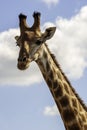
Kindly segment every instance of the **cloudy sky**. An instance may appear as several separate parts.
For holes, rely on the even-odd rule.
[[[1,60],[0,67],[0,129],[3,130],[30,130],[28,129],[35,130],[42,130],[46,129],[51,130],[64,130],[64,127],[58,111],[51,95],[38,67],[35,63],[31,63],[30,68],[25,71],[18,70],[16,66],[17,62],[18,55],[19,49],[16,45],[14,37],[15,35],[19,35],[19,25],[18,16],[21,12],[27,15],[27,21],[31,27],[33,23],[33,19],[32,15],[34,11],[41,11],[41,26],[42,32],[46,28],[52,26],[56,26],[57,28],[56,32],[54,36],[51,40],[47,41],[47,43],[50,49],[55,55],[63,71],[64,71],[74,87],[86,104],[87,104],[87,65],[87,7],[87,0],[36,0],[28,1],[30,0],[25,1],[21,0],[20,1],[16,0],[15,1],[7,0],[9,1],[0,0],[1,4],[0,5],[0,62]]]

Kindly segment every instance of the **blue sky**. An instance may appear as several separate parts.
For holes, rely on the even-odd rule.
[[[43,79],[39,69],[35,63],[31,63],[30,68],[24,72],[19,71],[16,66],[17,62],[18,52],[19,49],[16,46],[14,38],[15,35],[19,34],[18,24],[19,25],[18,16],[21,12],[27,15],[27,20],[30,26],[33,24],[33,19],[32,15],[34,11],[41,11],[41,26],[42,30],[49,26],[56,26],[57,28],[56,32],[52,40],[48,41],[48,45],[51,50],[55,55],[61,67],[68,77],[74,87],[86,104],[87,104],[87,76],[87,30],[85,29],[87,26],[87,0],[35,0],[29,1],[17,0],[13,1],[9,0],[8,1],[2,0],[0,6],[0,17],[1,15],[0,22],[0,62],[1,60],[0,69],[0,130],[27,130],[31,129],[32,130],[44,129],[57,130],[64,130],[63,124],[59,114],[56,108],[54,101],[44,80]]]

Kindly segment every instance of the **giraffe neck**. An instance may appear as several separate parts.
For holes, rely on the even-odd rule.
[[[40,48],[40,52],[38,49],[39,57],[37,61],[36,61],[39,66],[39,67],[46,82],[52,94],[58,108],[60,113],[65,126],[66,130],[86,130],[87,128],[87,109],[86,107],[78,96],[75,92],[75,90],[74,90],[64,74],[57,63],[55,59],[50,52],[47,46],[45,44]]]

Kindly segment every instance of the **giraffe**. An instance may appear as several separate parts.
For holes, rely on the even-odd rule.
[[[20,50],[19,51],[18,61],[17,65],[18,69],[23,70],[27,69],[32,61],[35,61],[38,65],[46,82],[58,108],[63,122],[66,130],[87,130],[87,108],[86,106],[81,99],[74,89],[66,76],[61,69],[55,57],[50,51],[48,48],[47,44],[45,42],[51,38],[54,34],[56,30],[56,27],[51,27],[46,29],[44,33],[41,32],[40,25],[40,18],[41,14],[39,12],[35,12],[33,13],[34,21],[32,27],[29,27],[29,26],[26,21],[27,16],[23,14],[21,14],[20,13],[19,18],[20,36],[17,36],[15,37],[17,45],[18,45]]]

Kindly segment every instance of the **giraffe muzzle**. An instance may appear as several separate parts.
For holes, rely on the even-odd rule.
[[[24,57],[20,59],[18,59],[18,64],[17,65],[18,69],[23,70],[27,69],[29,66],[30,60],[28,58]]]

